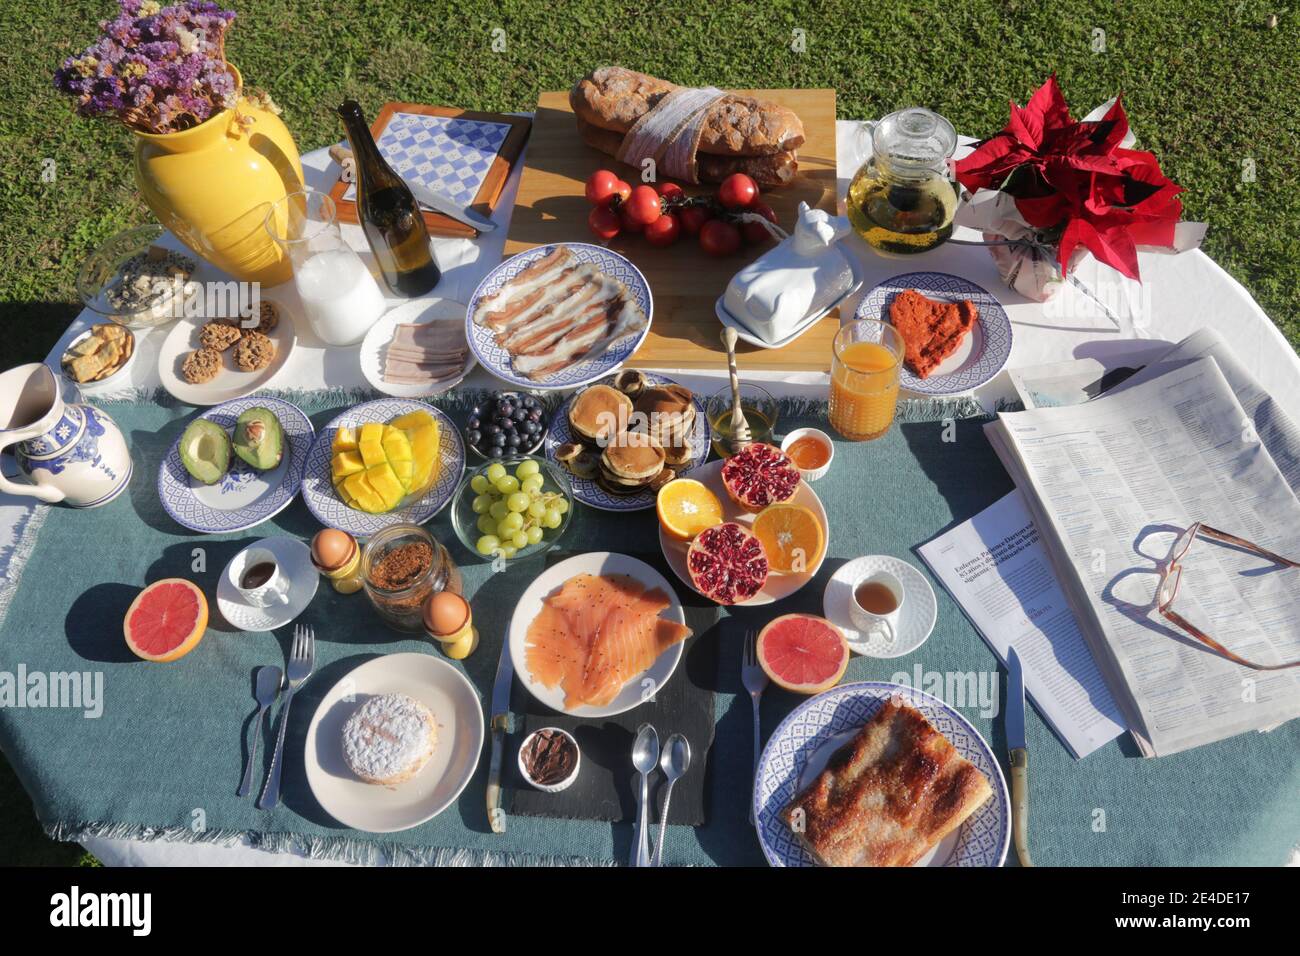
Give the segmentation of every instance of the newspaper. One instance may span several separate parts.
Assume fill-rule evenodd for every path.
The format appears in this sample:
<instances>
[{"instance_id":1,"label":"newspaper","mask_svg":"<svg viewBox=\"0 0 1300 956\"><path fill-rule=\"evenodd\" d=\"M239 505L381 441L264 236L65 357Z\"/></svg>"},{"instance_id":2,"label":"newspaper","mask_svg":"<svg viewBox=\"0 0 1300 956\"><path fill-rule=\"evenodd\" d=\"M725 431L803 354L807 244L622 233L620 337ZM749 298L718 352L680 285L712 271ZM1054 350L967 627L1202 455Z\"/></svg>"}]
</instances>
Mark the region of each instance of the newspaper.
<instances>
[{"instance_id":1,"label":"newspaper","mask_svg":"<svg viewBox=\"0 0 1300 956\"><path fill-rule=\"evenodd\" d=\"M1075 758L1083 758L1124 731L1123 718L1079 630L1021 494L1015 490L970 519L916 549L1004 665L1013 645L1022 660L1027 695Z\"/></svg>"},{"instance_id":2,"label":"newspaper","mask_svg":"<svg viewBox=\"0 0 1300 956\"><path fill-rule=\"evenodd\" d=\"M1026 409L1068 406L1081 404L1113 388L1136 373L1148 362L1159 359L1168 348L1167 343L1150 343L1120 357L1105 359L1091 357L1007 370L1011 383Z\"/></svg>"},{"instance_id":3,"label":"newspaper","mask_svg":"<svg viewBox=\"0 0 1300 956\"><path fill-rule=\"evenodd\" d=\"M1201 329L1187 337L1146 367L1114 386L1113 391L1117 393L1204 357L1212 356L1250 421L1242 427L1252 427L1272 457L1293 491L1300 496L1300 428L1286 411L1259 383L1235 355L1226 341L1215 330Z\"/></svg>"},{"instance_id":4,"label":"newspaper","mask_svg":"<svg viewBox=\"0 0 1300 956\"><path fill-rule=\"evenodd\" d=\"M1165 755L1248 731L1268 728L1300 715L1300 670L1256 671L1227 660L1163 619L1155 610L1155 591L1175 538L1198 519L1288 557L1300 555L1300 503L1213 357L1202 357L1082 405L1005 414L985 428L989 439L1023 494L1081 630L1141 750L1145 755ZM1253 554L1199 537L1184 561L1177 611L1243 656L1267 664L1300 659L1300 581L1295 570L1282 569Z\"/></svg>"}]
</instances>

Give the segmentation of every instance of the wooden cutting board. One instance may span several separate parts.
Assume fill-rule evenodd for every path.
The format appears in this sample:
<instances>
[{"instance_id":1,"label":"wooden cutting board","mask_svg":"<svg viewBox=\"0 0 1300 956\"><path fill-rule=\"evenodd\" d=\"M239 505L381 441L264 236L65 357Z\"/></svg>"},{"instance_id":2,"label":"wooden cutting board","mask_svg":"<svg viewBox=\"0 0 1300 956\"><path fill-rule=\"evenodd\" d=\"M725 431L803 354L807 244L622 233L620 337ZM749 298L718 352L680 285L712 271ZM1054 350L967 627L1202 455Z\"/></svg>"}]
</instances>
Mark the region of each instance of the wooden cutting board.
<instances>
[{"instance_id":1,"label":"wooden cutting board","mask_svg":"<svg viewBox=\"0 0 1300 956\"><path fill-rule=\"evenodd\" d=\"M618 236L607 245L632 261L647 277L655 301L651 330L629 364L642 367L679 368L725 368L725 351L718 337L722 328L715 314L715 303L739 268L771 247L771 243L743 249L732 257L714 259L703 254L696 239L684 236L669 249L653 248L639 236ZM539 100L505 250L507 256L538 245L567 241L599 242L586 227L590 207L583 196L586 178L597 169L610 168L635 185L637 171L582 143L566 92L544 92ZM835 90L748 90L740 92L783 104L794 111L804 123L806 143L798 149L799 172L791 185L763 193L783 228L792 229L799 201L834 212L836 196ZM742 369L829 370L832 340L840 322L833 313L791 344L779 349L762 349L741 343L739 363ZM710 186L688 187L688 192L699 193Z\"/></svg>"}]
</instances>

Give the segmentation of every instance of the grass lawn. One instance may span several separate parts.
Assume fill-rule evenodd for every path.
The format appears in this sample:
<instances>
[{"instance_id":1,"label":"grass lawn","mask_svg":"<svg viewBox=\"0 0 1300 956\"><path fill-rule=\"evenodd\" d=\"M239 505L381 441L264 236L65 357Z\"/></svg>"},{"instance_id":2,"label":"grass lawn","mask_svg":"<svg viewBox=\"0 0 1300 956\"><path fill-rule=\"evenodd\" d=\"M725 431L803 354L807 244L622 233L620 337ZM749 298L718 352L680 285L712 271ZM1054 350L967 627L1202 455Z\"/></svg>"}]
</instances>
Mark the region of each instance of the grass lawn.
<instances>
[{"instance_id":1,"label":"grass lawn","mask_svg":"<svg viewBox=\"0 0 1300 956\"><path fill-rule=\"evenodd\" d=\"M228 54L250 84L270 90L303 152L337 140L342 130L332 108L351 94L373 115L385 100L407 100L501 110L530 110L540 90L563 89L595 64L618 63L686 83L744 87L835 87L840 117L866 119L915 103L937 109L968 135L990 134L1005 124L1008 98L1022 102L1054 70L1077 116L1121 90L1141 147L1157 152L1166 174L1183 186L1187 218L1211 223L1204 249L1249 289L1295 347L1300 344L1300 258L1294 250L1294 225L1300 222L1300 12L1271 2L1028 0L917 0L883 6L864 3L702 3L544 2L437 2L386 0L351 5L345 0L246 0L229 37ZM0 303L6 335L4 366L41 359L77 312L74 271L90 248L122 228L151 220L131 180L131 135L119 126L77 119L50 83L51 70L94 38L96 21L112 9L108 0L7 0L0 27ZM73 863L84 857L79 848L44 841L17 779L0 763L0 863ZM54 182L41 180L47 159L55 162ZM806 41L803 53L791 49L797 29ZM1275 29L1264 22L1274 11L1281 16ZM498 28L506 47L492 50Z\"/></svg>"}]
</instances>

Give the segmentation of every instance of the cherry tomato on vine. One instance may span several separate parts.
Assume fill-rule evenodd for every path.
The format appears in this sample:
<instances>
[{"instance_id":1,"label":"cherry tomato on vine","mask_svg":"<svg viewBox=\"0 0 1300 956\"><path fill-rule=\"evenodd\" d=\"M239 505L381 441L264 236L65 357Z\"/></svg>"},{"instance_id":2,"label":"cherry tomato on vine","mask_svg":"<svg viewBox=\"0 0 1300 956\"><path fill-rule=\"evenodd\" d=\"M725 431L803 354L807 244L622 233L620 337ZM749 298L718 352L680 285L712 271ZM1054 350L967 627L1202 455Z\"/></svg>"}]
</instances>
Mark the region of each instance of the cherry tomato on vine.
<instances>
[{"instance_id":1,"label":"cherry tomato on vine","mask_svg":"<svg viewBox=\"0 0 1300 956\"><path fill-rule=\"evenodd\" d=\"M703 225L699 233L699 242L703 251L710 256L723 257L734 254L741 247L741 234L739 229L731 223L720 220L710 220Z\"/></svg>"},{"instance_id":2,"label":"cherry tomato on vine","mask_svg":"<svg viewBox=\"0 0 1300 956\"><path fill-rule=\"evenodd\" d=\"M602 207L611 205L614 196L618 194L617 185L620 181L616 174L608 170L601 169L594 172L587 180L585 186L585 194L587 201L593 205Z\"/></svg>"},{"instance_id":3,"label":"cherry tomato on vine","mask_svg":"<svg viewBox=\"0 0 1300 956\"><path fill-rule=\"evenodd\" d=\"M685 197L685 193L681 186L670 181L663 181L656 184L655 188L659 195L667 199L679 199Z\"/></svg>"},{"instance_id":4,"label":"cherry tomato on vine","mask_svg":"<svg viewBox=\"0 0 1300 956\"><path fill-rule=\"evenodd\" d=\"M723 181L718 190L718 198L722 205L729 209L741 209L749 207L756 199L759 193L758 186L752 178L742 173L737 173L729 176Z\"/></svg>"},{"instance_id":5,"label":"cherry tomato on vine","mask_svg":"<svg viewBox=\"0 0 1300 956\"><path fill-rule=\"evenodd\" d=\"M647 225L658 219L662 213L661 198L654 188L647 185L638 185L632 189L631 195L624 204L628 218L643 225Z\"/></svg>"},{"instance_id":6,"label":"cherry tomato on vine","mask_svg":"<svg viewBox=\"0 0 1300 956\"><path fill-rule=\"evenodd\" d=\"M623 204L619 206L617 214L619 218L624 232L631 233L639 233L643 231L645 227L644 223L634 220L629 216L628 205L625 201Z\"/></svg>"},{"instance_id":7,"label":"cherry tomato on vine","mask_svg":"<svg viewBox=\"0 0 1300 956\"><path fill-rule=\"evenodd\" d=\"M607 206L596 206L589 212L588 224L592 233L603 240L608 240L617 236L622 229L622 224L619 214Z\"/></svg>"},{"instance_id":8,"label":"cherry tomato on vine","mask_svg":"<svg viewBox=\"0 0 1300 956\"><path fill-rule=\"evenodd\" d=\"M672 245L678 238L681 231L679 221L676 214L669 212L662 215L644 227L645 238L652 246L665 247Z\"/></svg>"},{"instance_id":9,"label":"cherry tomato on vine","mask_svg":"<svg viewBox=\"0 0 1300 956\"><path fill-rule=\"evenodd\" d=\"M711 219L711 215L706 207L698 206L686 206L676 211L682 231L687 235L694 236L699 234L702 226Z\"/></svg>"},{"instance_id":10,"label":"cherry tomato on vine","mask_svg":"<svg viewBox=\"0 0 1300 956\"><path fill-rule=\"evenodd\" d=\"M775 237L760 223L750 221L742 224L742 233L745 240L748 244L761 244ZM745 210L746 213L758 214L774 224L778 221L775 212L765 203L757 201Z\"/></svg>"}]
</instances>

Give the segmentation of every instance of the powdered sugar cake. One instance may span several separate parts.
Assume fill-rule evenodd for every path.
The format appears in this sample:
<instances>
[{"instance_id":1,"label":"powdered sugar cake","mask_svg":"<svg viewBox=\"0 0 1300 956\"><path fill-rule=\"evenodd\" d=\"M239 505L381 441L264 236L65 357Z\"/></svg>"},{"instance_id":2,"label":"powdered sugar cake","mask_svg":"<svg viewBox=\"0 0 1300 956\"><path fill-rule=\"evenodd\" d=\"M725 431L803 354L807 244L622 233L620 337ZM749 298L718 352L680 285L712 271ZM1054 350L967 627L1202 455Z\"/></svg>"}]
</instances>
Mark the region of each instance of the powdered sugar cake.
<instances>
[{"instance_id":1,"label":"powdered sugar cake","mask_svg":"<svg viewBox=\"0 0 1300 956\"><path fill-rule=\"evenodd\" d=\"M438 734L436 721L428 707L408 695L397 693L372 696L348 719L343 728L343 753L348 766L364 782L380 785L393 786L414 777L431 758L437 745Z\"/></svg>"},{"instance_id":2,"label":"powdered sugar cake","mask_svg":"<svg viewBox=\"0 0 1300 956\"><path fill-rule=\"evenodd\" d=\"M920 711L896 697L884 701L853 739L836 751L823 771L782 812L782 819L819 863L829 866L908 866L918 861L989 799L993 791L988 779L939 732Z\"/></svg>"}]
</instances>

